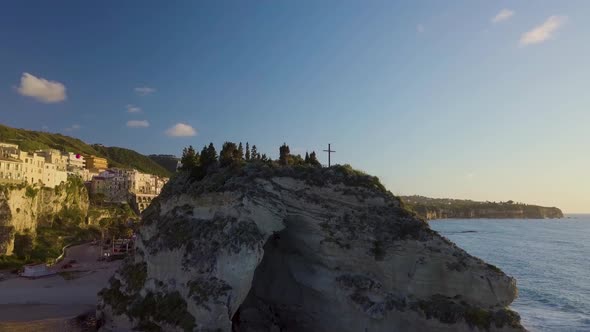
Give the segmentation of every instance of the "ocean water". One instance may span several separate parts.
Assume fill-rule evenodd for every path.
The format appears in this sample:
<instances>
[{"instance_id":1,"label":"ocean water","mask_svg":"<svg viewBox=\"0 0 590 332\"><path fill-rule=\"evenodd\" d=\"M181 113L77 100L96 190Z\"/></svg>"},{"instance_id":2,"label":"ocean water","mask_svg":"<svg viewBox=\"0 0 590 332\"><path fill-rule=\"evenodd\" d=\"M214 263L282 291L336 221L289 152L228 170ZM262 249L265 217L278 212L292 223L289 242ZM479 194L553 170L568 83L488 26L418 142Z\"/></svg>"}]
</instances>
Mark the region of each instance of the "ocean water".
<instances>
[{"instance_id":1,"label":"ocean water","mask_svg":"<svg viewBox=\"0 0 590 332\"><path fill-rule=\"evenodd\" d=\"M481 219L453 219L430 221L431 228L443 235L471 254L499 267L507 274L516 278L520 296L510 306L520 314L523 325L531 331L590 331L590 215L568 215L565 219L553 220Z\"/></svg>"}]
</instances>

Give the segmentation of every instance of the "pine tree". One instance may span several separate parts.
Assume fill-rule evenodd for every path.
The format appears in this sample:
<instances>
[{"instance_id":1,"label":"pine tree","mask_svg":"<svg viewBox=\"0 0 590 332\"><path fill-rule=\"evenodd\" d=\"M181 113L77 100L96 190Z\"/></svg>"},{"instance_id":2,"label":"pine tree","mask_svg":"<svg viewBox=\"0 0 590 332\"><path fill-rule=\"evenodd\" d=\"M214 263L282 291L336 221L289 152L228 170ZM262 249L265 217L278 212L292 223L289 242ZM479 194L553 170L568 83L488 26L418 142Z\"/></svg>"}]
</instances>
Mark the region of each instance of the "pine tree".
<instances>
[{"instance_id":1,"label":"pine tree","mask_svg":"<svg viewBox=\"0 0 590 332\"><path fill-rule=\"evenodd\" d=\"M241 141L238 146L237 152L237 156L236 154L237 159L242 160L244 159L244 151L243 146Z\"/></svg>"},{"instance_id":2,"label":"pine tree","mask_svg":"<svg viewBox=\"0 0 590 332\"><path fill-rule=\"evenodd\" d=\"M315 166L321 166L321 164L318 160L316 156L316 155L315 151L311 151L313 152L309 155L309 161L308 163Z\"/></svg>"},{"instance_id":3,"label":"pine tree","mask_svg":"<svg viewBox=\"0 0 590 332\"><path fill-rule=\"evenodd\" d=\"M249 161L251 156L250 153L250 149L248 141L246 144L245 156L245 160L248 161Z\"/></svg>"},{"instance_id":4,"label":"pine tree","mask_svg":"<svg viewBox=\"0 0 590 332\"><path fill-rule=\"evenodd\" d=\"M217 162L217 154L214 146L211 142L208 147L206 146L202 149L200 157L200 162L201 166L205 172L209 167Z\"/></svg>"},{"instance_id":5,"label":"pine tree","mask_svg":"<svg viewBox=\"0 0 590 332\"><path fill-rule=\"evenodd\" d=\"M217 155L216 150L213 144L214 143L210 143L207 149L208 157L212 162L213 164L217 162Z\"/></svg>"},{"instance_id":6,"label":"pine tree","mask_svg":"<svg viewBox=\"0 0 590 332\"><path fill-rule=\"evenodd\" d=\"M183 150L183 154L181 158L182 168L184 170L191 170L198 166L198 162L197 155L198 155L192 145L191 144L188 148L184 148Z\"/></svg>"},{"instance_id":7,"label":"pine tree","mask_svg":"<svg viewBox=\"0 0 590 332\"><path fill-rule=\"evenodd\" d=\"M207 157L207 147L205 144L202 149L200 153L200 164L203 165L204 165Z\"/></svg>"},{"instance_id":8,"label":"pine tree","mask_svg":"<svg viewBox=\"0 0 590 332\"><path fill-rule=\"evenodd\" d=\"M252 153L251 158L255 160L259 160L260 159L260 155L258 154L256 145L253 145L252 148L251 155Z\"/></svg>"},{"instance_id":9,"label":"pine tree","mask_svg":"<svg viewBox=\"0 0 590 332\"><path fill-rule=\"evenodd\" d=\"M288 165L289 161L290 151L289 147L288 147L285 142L280 148L279 151L280 152L279 163L282 165Z\"/></svg>"},{"instance_id":10,"label":"pine tree","mask_svg":"<svg viewBox=\"0 0 590 332\"><path fill-rule=\"evenodd\" d=\"M306 165L307 164L309 163L309 157L310 159L309 154L310 153L306 152L304 161Z\"/></svg>"}]
</instances>

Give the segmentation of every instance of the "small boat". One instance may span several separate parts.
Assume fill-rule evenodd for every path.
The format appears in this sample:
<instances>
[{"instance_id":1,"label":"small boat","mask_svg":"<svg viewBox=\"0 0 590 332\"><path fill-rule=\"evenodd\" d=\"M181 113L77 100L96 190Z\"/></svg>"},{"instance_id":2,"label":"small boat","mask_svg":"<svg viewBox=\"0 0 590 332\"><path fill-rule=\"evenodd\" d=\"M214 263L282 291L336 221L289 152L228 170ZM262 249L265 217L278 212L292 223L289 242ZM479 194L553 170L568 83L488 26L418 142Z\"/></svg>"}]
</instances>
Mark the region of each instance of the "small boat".
<instances>
[{"instance_id":1,"label":"small boat","mask_svg":"<svg viewBox=\"0 0 590 332\"><path fill-rule=\"evenodd\" d=\"M24 266L24 268L23 272L19 274L22 277L33 279L49 276L56 274L56 272L54 271L49 270L47 265L43 263L39 264L29 264Z\"/></svg>"}]
</instances>

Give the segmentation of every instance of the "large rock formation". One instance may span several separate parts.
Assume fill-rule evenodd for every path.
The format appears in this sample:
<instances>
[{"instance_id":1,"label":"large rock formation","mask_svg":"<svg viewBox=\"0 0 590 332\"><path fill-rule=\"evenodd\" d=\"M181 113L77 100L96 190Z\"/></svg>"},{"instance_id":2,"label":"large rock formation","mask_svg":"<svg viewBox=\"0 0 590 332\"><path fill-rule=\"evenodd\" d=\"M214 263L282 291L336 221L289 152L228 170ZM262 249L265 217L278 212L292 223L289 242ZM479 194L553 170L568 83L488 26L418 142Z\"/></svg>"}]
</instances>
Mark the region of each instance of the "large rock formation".
<instances>
[{"instance_id":1,"label":"large rock formation","mask_svg":"<svg viewBox=\"0 0 590 332\"><path fill-rule=\"evenodd\" d=\"M12 254L15 233L26 231L34 232L40 223L50 223L54 216L65 215L73 215L85 217L89 207L89 202L87 190L80 179L71 179L54 188L24 185L0 185L0 255L8 255Z\"/></svg>"},{"instance_id":2,"label":"large rock formation","mask_svg":"<svg viewBox=\"0 0 590 332\"><path fill-rule=\"evenodd\" d=\"M110 281L110 287L102 291L98 314L103 331L124 331L134 329L145 331L325 331L523 331L518 315L507 308L517 295L515 281L497 268L471 256L429 228L427 224L405 209L400 200L384 189L377 179L340 166L325 169L312 167L277 167L251 163L241 168L216 170L200 181L192 181L187 173L176 176L143 215L143 222L135 254Z\"/></svg>"}]
</instances>

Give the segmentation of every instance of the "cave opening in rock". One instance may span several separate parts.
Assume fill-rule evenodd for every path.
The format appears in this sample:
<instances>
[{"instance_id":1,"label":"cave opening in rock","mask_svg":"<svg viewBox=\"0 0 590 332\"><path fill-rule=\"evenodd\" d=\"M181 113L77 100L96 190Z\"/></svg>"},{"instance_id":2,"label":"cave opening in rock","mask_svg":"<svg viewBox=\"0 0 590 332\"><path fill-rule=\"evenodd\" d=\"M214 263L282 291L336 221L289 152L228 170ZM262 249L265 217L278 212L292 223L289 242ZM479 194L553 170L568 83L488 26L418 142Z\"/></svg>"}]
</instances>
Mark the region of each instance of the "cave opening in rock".
<instances>
[{"instance_id":1,"label":"cave opening in rock","mask_svg":"<svg viewBox=\"0 0 590 332\"><path fill-rule=\"evenodd\" d=\"M232 318L232 330L241 332L266 331L295 331L308 330L309 325L314 319L313 308L308 307L310 303L320 303L319 299L314 299L317 295L308 287L302 284L300 278L313 276L313 268L309 258L302 252L308 250L299 236L303 234L299 228L304 224L296 222L298 218L290 218L284 223L291 226L269 237L264 247L264 255L254 274L251 288L246 298Z\"/></svg>"}]
</instances>

